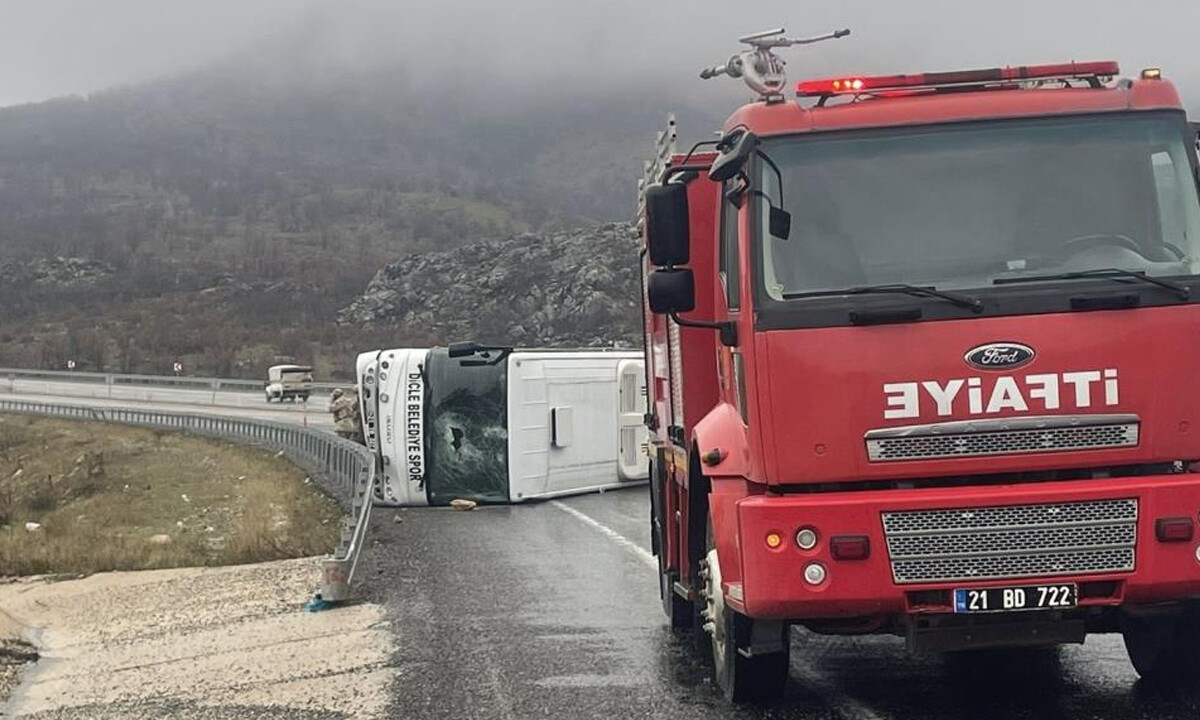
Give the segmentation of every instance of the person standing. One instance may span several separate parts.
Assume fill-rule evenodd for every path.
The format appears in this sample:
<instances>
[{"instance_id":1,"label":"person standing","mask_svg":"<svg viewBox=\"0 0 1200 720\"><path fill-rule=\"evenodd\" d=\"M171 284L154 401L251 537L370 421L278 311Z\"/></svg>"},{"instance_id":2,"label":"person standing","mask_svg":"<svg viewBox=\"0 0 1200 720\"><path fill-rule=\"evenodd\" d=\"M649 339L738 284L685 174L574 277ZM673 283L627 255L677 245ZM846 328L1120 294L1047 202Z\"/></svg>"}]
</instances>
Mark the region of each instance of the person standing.
<instances>
[{"instance_id":1,"label":"person standing","mask_svg":"<svg viewBox=\"0 0 1200 720\"><path fill-rule=\"evenodd\" d=\"M358 396L355 390L346 391L338 387L331 393L328 410L333 414L336 435L359 443L363 442L360 419Z\"/></svg>"}]
</instances>

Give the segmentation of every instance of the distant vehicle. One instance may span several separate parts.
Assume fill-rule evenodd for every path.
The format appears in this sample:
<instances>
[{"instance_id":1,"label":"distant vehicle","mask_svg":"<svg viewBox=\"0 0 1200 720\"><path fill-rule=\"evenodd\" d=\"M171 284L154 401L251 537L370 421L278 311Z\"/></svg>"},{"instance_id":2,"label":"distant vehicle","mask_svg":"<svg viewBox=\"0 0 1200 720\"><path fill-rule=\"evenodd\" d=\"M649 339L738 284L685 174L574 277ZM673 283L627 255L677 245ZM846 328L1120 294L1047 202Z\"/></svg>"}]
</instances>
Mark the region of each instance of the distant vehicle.
<instances>
[{"instance_id":1,"label":"distant vehicle","mask_svg":"<svg viewBox=\"0 0 1200 720\"><path fill-rule=\"evenodd\" d=\"M311 366L293 365L276 365L268 368L268 382L265 387L265 397L267 402L274 400L282 403L286 399L293 402L298 398L302 401L307 401L312 392L313 385L312 370Z\"/></svg>"},{"instance_id":2,"label":"distant vehicle","mask_svg":"<svg viewBox=\"0 0 1200 720\"><path fill-rule=\"evenodd\" d=\"M464 342L447 348L378 350L359 354L357 364L363 431L367 446L377 453L383 473L376 489L376 504L396 506L448 505L456 499L487 503L516 503L644 483L647 478L644 365L640 351L598 350L541 350L486 347Z\"/></svg>"}]
</instances>

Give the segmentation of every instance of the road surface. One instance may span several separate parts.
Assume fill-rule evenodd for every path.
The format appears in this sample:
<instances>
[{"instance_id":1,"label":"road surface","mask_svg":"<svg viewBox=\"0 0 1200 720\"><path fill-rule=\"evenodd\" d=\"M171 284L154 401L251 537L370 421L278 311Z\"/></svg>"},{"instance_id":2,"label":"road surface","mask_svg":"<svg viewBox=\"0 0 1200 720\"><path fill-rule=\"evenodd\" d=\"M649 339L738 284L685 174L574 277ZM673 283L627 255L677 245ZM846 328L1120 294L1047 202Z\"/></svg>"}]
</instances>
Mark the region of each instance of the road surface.
<instances>
[{"instance_id":1,"label":"road surface","mask_svg":"<svg viewBox=\"0 0 1200 720\"><path fill-rule=\"evenodd\" d=\"M391 716L414 719L575 718L686 720L705 718L972 720L998 718L1072 720L1078 718L1179 720L1200 718L1200 694L1167 697L1138 683L1118 636L1101 636L1058 652L1006 652L985 656L951 655L923 658L909 657L900 639L888 637L830 638L793 630L791 679L785 701L771 708L730 708L710 684L706 667L693 658L688 638L674 636L664 625L649 542L647 494L644 487L523 506L481 508L468 513L439 509L376 509L359 577L368 598L385 605L397 637Z\"/></svg>"},{"instance_id":2,"label":"road surface","mask_svg":"<svg viewBox=\"0 0 1200 720\"><path fill-rule=\"evenodd\" d=\"M167 386L150 386L106 385L97 383L10 379L0 379L0 398L73 405L84 405L97 408L122 406L167 411L222 415L293 423L328 429L333 429L332 417L326 410L328 400L325 395L313 395L307 403L267 403L262 393L223 390L215 392L189 388L174 388Z\"/></svg>"}]
</instances>

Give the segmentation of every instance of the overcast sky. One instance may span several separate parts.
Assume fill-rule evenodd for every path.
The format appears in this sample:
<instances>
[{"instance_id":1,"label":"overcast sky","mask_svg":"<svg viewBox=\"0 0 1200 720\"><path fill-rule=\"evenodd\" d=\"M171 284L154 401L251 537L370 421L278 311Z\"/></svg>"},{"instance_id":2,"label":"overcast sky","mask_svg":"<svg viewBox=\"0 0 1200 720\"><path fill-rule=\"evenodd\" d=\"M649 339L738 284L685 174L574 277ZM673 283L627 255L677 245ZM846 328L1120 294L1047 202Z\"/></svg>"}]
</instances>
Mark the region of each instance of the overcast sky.
<instances>
[{"instance_id":1,"label":"overcast sky","mask_svg":"<svg viewBox=\"0 0 1200 720\"><path fill-rule=\"evenodd\" d=\"M365 66L402 59L454 72L467 84L473 71L525 79L550 89L565 84L648 77L691 84L702 65L721 63L736 47L736 35L782 25L792 34L813 34L850 26L852 37L820 46L788 51L790 77L861 72L910 72L983 66L1110 58L1119 60L1127 75L1146 65L1159 65L1179 84L1189 106L1200 109L1200 0L1147 0L1119 5L1103 0L991 0L987 2L932 0L763 0L745 3L705 0L424 0L422 8L413 0L0 0L0 106L80 93L175 73L216 61L288 49L323 65Z\"/></svg>"}]
</instances>

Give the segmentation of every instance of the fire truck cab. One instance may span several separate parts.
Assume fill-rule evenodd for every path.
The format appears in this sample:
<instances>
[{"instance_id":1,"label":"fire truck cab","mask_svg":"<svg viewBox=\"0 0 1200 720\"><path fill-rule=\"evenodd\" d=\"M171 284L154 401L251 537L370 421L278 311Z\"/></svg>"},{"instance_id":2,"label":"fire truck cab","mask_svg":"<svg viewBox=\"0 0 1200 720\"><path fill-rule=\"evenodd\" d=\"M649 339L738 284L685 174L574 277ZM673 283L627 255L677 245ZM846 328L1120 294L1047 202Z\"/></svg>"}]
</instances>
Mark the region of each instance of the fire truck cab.
<instances>
[{"instance_id":1,"label":"fire truck cab","mask_svg":"<svg viewBox=\"0 0 1200 720\"><path fill-rule=\"evenodd\" d=\"M915 652L1082 642L1088 633L1122 633L1136 671L1153 681L1200 683L1200 330L1200 221L1195 128L1187 123L1176 88L1155 69L1121 80L1116 62L1076 63L886 77L849 76L799 83L791 100L774 77L769 33L746 38L752 49L706 74L743 74L762 97L732 114L715 146L675 152L673 123L646 169L639 213L646 243L642 256L651 455L652 534L664 607L673 627L709 633L717 684L734 701L776 697L787 682L792 624L824 634L901 634Z\"/></svg>"}]
</instances>

